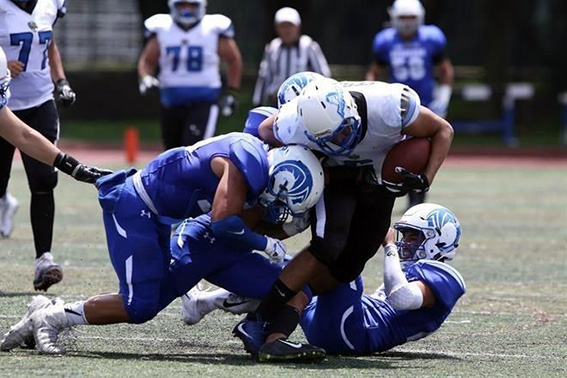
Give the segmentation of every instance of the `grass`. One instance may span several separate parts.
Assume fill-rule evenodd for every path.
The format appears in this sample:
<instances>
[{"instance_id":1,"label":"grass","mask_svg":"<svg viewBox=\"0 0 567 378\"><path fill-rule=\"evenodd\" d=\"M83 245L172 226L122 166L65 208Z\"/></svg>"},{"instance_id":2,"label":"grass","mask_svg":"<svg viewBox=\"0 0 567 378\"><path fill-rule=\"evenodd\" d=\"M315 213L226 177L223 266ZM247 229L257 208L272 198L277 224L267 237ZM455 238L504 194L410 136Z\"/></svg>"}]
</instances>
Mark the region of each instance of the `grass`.
<instances>
[{"instance_id":1,"label":"grass","mask_svg":"<svg viewBox=\"0 0 567 378\"><path fill-rule=\"evenodd\" d=\"M463 226L463 238L459 254L453 264L462 274L467 284L467 291L448 320L438 332L418 342L409 343L385 353L362 357L331 357L319 365L260 365L253 362L230 332L238 318L217 312L193 327L184 326L180 320L180 302L176 301L153 320L143 325L122 325L78 328L72 337L64 340L69 353L61 358L39 356L32 351L18 350L11 353L0 353L0 377L41 375L72 376L172 376L259 377L271 376L354 377L562 377L567 376L567 340L565 331L567 327L567 178L565 168L524 166L463 167L450 163L440 172L428 200L447 206L457 214ZM118 284L106 253L105 238L95 189L61 176L57 194L57 214L54 245L54 253L65 270L65 280L48 292L70 301L86 298L97 293L114 291ZM13 236L2 241L0 291L0 331L4 333L23 313L32 294L33 246L28 215L29 195L22 167L15 165L9 189L20 199L21 206ZM370 261L364 274L368 292L373 291L381 281L381 260L379 256ZM400 217L406 202L402 198L395 207L394 218ZM306 234L290 241L291 250L307 240Z\"/></svg>"}]
</instances>

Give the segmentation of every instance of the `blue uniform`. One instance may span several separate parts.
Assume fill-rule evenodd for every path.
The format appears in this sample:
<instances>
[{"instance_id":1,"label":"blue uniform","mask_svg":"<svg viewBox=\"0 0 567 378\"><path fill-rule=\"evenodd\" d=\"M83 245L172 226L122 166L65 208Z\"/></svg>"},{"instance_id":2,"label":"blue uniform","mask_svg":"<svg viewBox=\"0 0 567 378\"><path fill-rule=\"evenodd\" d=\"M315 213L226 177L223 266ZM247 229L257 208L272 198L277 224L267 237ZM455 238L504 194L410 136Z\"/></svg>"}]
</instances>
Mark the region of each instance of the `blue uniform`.
<instances>
[{"instance_id":1,"label":"blue uniform","mask_svg":"<svg viewBox=\"0 0 567 378\"><path fill-rule=\"evenodd\" d=\"M139 173L134 169L116 172L97 181L100 201L111 261L120 281L120 293L124 296L125 306L133 322L140 323L151 319L160 309L162 280L167 276L171 257L169 246L171 223L185 218L198 216L210 210L219 180L210 169L210 161L215 157L224 157L230 159L242 173L248 185L247 200L252 206L268 184L268 164L266 147L261 141L247 134L232 133L203 141L191 146L169 150L160 155Z\"/></svg>"},{"instance_id":2,"label":"blue uniform","mask_svg":"<svg viewBox=\"0 0 567 378\"><path fill-rule=\"evenodd\" d=\"M405 272L408 282L420 280L427 284L435 292L436 300L434 307L402 311L396 310L384 299L379 299L363 294L363 284L360 275L355 281L341 286L332 292L313 299L303 312L301 324L309 343L324 348L328 353L339 354L365 354L384 351L399 345L422 338L437 330L449 315L458 300L465 292L466 288L462 277L453 267L440 262L422 260L410 266Z\"/></svg>"},{"instance_id":3,"label":"blue uniform","mask_svg":"<svg viewBox=\"0 0 567 378\"><path fill-rule=\"evenodd\" d=\"M435 86L434 67L445 57L446 37L438 27L433 25L424 25L419 27L418 31L415 37L408 41L402 39L394 28L388 28L381 31L375 36L373 44L373 53L377 62L388 66L392 82L398 82L408 85L417 92L424 106L428 106L433 99L433 91Z\"/></svg>"}]
</instances>

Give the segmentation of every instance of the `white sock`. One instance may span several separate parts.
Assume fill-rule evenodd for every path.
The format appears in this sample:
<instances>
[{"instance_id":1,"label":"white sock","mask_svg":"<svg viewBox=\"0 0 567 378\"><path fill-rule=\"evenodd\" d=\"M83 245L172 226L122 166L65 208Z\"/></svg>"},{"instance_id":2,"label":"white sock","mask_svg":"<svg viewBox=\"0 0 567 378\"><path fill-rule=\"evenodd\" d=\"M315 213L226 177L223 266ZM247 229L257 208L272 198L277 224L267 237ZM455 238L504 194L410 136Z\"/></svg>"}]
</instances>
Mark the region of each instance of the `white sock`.
<instances>
[{"instance_id":1,"label":"white sock","mask_svg":"<svg viewBox=\"0 0 567 378\"><path fill-rule=\"evenodd\" d=\"M89 324L84 313L84 307L85 301L80 301L73 303L66 303L64 306L65 313L70 326L77 325L82 325Z\"/></svg>"}]
</instances>

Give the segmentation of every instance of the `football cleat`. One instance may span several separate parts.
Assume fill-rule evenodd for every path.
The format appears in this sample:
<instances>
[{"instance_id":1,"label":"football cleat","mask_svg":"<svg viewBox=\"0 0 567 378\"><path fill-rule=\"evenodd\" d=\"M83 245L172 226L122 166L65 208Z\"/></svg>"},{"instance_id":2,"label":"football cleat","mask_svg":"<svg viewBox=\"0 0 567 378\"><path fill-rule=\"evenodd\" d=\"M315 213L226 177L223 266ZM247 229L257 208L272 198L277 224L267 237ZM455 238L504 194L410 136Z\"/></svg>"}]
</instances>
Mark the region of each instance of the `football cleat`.
<instances>
[{"instance_id":1,"label":"football cleat","mask_svg":"<svg viewBox=\"0 0 567 378\"><path fill-rule=\"evenodd\" d=\"M224 289L218 289L210 292L202 290L197 286L181 297L182 303L182 317L184 322L189 325L197 324L201 320L208 314L216 309L220 309L233 314L238 315L250 312L257 308L259 301L246 298L239 296Z\"/></svg>"},{"instance_id":2,"label":"football cleat","mask_svg":"<svg viewBox=\"0 0 567 378\"><path fill-rule=\"evenodd\" d=\"M56 345L59 333L69 328L69 323L66 316L63 303L58 303L33 313L30 318L33 325L33 333L36 345L36 350L41 354L59 355L64 354L64 349Z\"/></svg>"},{"instance_id":3,"label":"football cleat","mask_svg":"<svg viewBox=\"0 0 567 378\"><path fill-rule=\"evenodd\" d=\"M272 342L264 344L260 349L258 353L258 362L283 362L287 361L294 362L311 362L313 363L320 362L326 358L326 352L324 349L308 344L299 343L290 341L285 338L279 338Z\"/></svg>"},{"instance_id":4,"label":"football cleat","mask_svg":"<svg viewBox=\"0 0 567 378\"><path fill-rule=\"evenodd\" d=\"M206 292L201 290L196 286L181 297L182 305L182 320L188 325L194 325L201 321L207 314L211 312L214 308L207 300L208 298L205 296Z\"/></svg>"},{"instance_id":5,"label":"football cleat","mask_svg":"<svg viewBox=\"0 0 567 378\"><path fill-rule=\"evenodd\" d=\"M53 260L53 255L49 252L44 252L40 257L36 259L35 264L35 271L33 284L35 290L40 290L47 291L49 287L61 281L63 277L63 271L60 265L56 264Z\"/></svg>"},{"instance_id":6,"label":"football cleat","mask_svg":"<svg viewBox=\"0 0 567 378\"><path fill-rule=\"evenodd\" d=\"M0 200L0 233L2 237L7 238L11 235L14 225L14 217L19 207L19 203L17 199L7 192Z\"/></svg>"},{"instance_id":7,"label":"football cleat","mask_svg":"<svg viewBox=\"0 0 567 378\"><path fill-rule=\"evenodd\" d=\"M27 345L33 340L33 327L29 317L35 312L51 305L52 303L47 297L40 295L38 296L34 296L29 304L26 312L20 321L10 328L9 332L5 334L0 346L0 350L5 351L9 351L17 347L22 346L22 344Z\"/></svg>"},{"instance_id":8,"label":"football cleat","mask_svg":"<svg viewBox=\"0 0 567 378\"><path fill-rule=\"evenodd\" d=\"M265 342L267 335L265 329L267 322L263 321L258 315L249 314L248 316L237 324L233 330L233 335L239 338L243 343L246 351L256 358L260 349Z\"/></svg>"}]
</instances>

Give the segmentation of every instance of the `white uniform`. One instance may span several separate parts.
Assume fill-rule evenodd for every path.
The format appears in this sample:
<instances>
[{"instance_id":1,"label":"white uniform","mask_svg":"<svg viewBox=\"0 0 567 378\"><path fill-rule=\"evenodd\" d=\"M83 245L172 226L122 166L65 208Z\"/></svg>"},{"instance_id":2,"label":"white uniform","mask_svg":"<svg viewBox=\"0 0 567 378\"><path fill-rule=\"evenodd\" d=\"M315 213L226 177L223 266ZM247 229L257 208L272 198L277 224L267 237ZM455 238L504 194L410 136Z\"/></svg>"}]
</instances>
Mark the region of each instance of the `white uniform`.
<instances>
[{"instance_id":1,"label":"white uniform","mask_svg":"<svg viewBox=\"0 0 567 378\"><path fill-rule=\"evenodd\" d=\"M366 126L364 137L349 156L333 156L326 159L326 165L337 166L343 165L356 166L373 165L377 179L381 182L381 168L386 155L393 146L405 138L401 133L403 128L413 123L419 114L420 106L419 96L406 85L398 84L389 84L381 82L341 82L353 96L358 106L358 111L362 119L362 127ZM306 137L304 127L298 119L297 110L297 100L295 99L282 107L274 123L274 134L278 140L285 144L302 144L313 150L323 151ZM402 109L402 93L404 93L405 103L404 109Z\"/></svg>"},{"instance_id":2,"label":"white uniform","mask_svg":"<svg viewBox=\"0 0 567 378\"><path fill-rule=\"evenodd\" d=\"M24 71L17 77L12 79L11 88L10 108L16 111L35 107L53 99L53 84L50 71L48 49L52 40L53 26L57 19L63 17L66 12L65 0L38 0L36 6L31 14L21 9L9 0L0 0L0 45L5 51L8 61L16 60L24 63Z\"/></svg>"},{"instance_id":3,"label":"white uniform","mask_svg":"<svg viewBox=\"0 0 567 378\"><path fill-rule=\"evenodd\" d=\"M155 35L160 47L159 65L160 69L159 79L162 92L162 102L166 105L181 105L174 103L182 100L186 102L194 100L216 101L220 93L221 83L219 68L220 58L218 54L219 37L234 38L234 32L232 21L224 15L205 15L198 24L186 31L178 26L169 14L159 14L151 17L145 21L145 27L150 35Z\"/></svg>"}]
</instances>

